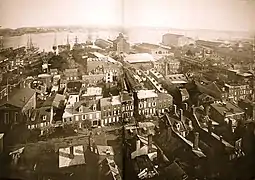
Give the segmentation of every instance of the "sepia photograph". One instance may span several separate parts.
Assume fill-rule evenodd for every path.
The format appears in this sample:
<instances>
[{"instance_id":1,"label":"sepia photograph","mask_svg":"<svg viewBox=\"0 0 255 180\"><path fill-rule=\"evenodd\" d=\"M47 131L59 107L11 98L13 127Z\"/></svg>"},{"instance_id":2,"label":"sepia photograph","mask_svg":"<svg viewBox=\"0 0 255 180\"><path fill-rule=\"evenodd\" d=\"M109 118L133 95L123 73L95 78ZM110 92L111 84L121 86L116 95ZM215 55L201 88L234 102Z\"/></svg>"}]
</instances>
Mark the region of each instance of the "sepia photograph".
<instances>
[{"instance_id":1,"label":"sepia photograph","mask_svg":"<svg viewBox=\"0 0 255 180\"><path fill-rule=\"evenodd\" d=\"M0 0L0 180L222 180L255 180L255 0Z\"/></svg>"}]
</instances>

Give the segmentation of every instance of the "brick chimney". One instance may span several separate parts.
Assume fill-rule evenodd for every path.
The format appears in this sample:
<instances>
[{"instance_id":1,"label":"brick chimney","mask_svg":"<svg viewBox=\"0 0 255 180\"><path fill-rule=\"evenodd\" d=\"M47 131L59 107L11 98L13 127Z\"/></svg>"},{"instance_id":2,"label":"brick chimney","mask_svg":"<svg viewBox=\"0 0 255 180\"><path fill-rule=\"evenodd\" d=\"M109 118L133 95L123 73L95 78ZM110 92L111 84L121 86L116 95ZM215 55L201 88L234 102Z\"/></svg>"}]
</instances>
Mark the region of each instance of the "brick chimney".
<instances>
[{"instance_id":1,"label":"brick chimney","mask_svg":"<svg viewBox=\"0 0 255 180\"><path fill-rule=\"evenodd\" d=\"M168 127L167 130L167 140L170 140L172 136L172 131L171 127Z\"/></svg>"},{"instance_id":2,"label":"brick chimney","mask_svg":"<svg viewBox=\"0 0 255 180\"><path fill-rule=\"evenodd\" d=\"M218 137L220 138L220 142L223 142L223 136L221 135Z\"/></svg>"},{"instance_id":3,"label":"brick chimney","mask_svg":"<svg viewBox=\"0 0 255 180\"><path fill-rule=\"evenodd\" d=\"M152 140L152 134L149 134L148 137L148 153L152 152L152 143L153 145Z\"/></svg>"},{"instance_id":4,"label":"brick chimney","mask_svg":"<svg viewBox=\"0 0 255 180\"><path fill-rule=\"evenodd\" d=\"M231 119L229 119L228 125L229 127L229 129L232 133L233 131L233 123Z\"/></svg>"},{"instance_id":5,"label":"brick chimney","mask_svg":"<svg viewBox=\"0 0 255 180\"><path fill-rule=\"evenodd\" d=\"M74 147L72 145L70 148L70 158L74 158Z\"/></svg>"},{"instance_id":6,"label":"brick chimney","mask_svg":"<svg viewBox=\"0 0 255 180\"><path fill-rule=\"evenodd\" d=\"M180 111L180 115L179 118L180 116L180 121L183 122L183 109L178 110Z\"/></svg>"},{"instance_id":7,"label":"brick chimney","mask_svg":"<svg viewBox=\"0 0 255 180\"><path fill-rule=\"evenodd\" d=\"M137 152L140 148L141 144L139 137L137 137L136 142L136 150Z\"/></svg>"},{"instance_id":8,"label":"brick chimney","mask_svg":"<svg viewBox=\"0 0 255 180\"><path fill-rule=\"evenodd\" d=\"M188 109L188 103L184 103L184 107L187 112Z\"/></svg>"},{"instance_id":9,"label":"brick chimney","mask_svg":"<svg viewBox=\"0 0 255 180\"><path fill-rule=\"evenodd\" d=\"M209 116L210 106L207 105L205 108L205 116Z\"/></svg>"},{"instance_id":10,"label":"brick chimney","mask_svg":"<svg viewBox=\"0 0 255 180\"><path fill-rule=\"evenodd\" d=\"M198 150L199 137L199 133L197 132L195 132L194 138L193 149Z\"/></svg>"},{"instance_id":11,"label":"brick chimney","mask_svg":"<svg viewBox=\"0 0 255 180\"><path fill-rule=\"evenodd\" d=\"M211 134L212 134L212 121L210 119L208 122L208 133Z\"/></svg>"},{"instance_id":12,"label":"brick chimney","mask_svg":"<svg viewBox=\"0 0 255 180\"><path fill-rule=\"evenodd\" d=\"M176 116L178 116L177 109L177 105L174 104L173 107L174 105L174 112Z\"/></svg>"}]
</instances>

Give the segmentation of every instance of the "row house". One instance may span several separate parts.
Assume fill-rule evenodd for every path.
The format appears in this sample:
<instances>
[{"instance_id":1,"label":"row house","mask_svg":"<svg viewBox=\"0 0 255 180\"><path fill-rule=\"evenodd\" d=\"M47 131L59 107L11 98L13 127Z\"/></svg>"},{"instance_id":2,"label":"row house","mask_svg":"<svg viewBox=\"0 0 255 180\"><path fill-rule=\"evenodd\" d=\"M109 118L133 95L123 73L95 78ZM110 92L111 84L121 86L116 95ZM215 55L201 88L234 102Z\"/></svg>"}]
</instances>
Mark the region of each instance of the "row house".
<instances>
[{"instance_id":1,"label":"row house","mask_svg":"<svg viewBox=\"0 0 255 180\"><path fill-rule=\"evenodd\" d=\"M100 99L101 118L101 124L102 126L114 123L119 122L121 118L121 99L119 95L117 96L113 96L105 98Z\"/></svg>"},{"instance_id":2,"label":"row house","mask_svg":"<svg viewBox=\"0 0 255 180\"><path fill-rule=\"evenodd\" d=\"M94 127L101 126L101 120L100 122L101 116L101 112L99 109L98 105L98 101L94 100L92 101L83 101L75 102L73 106L69 107L66 107L66 108L62 117L63 121L63 123L72 124L76 124L80 127L79 128L90 126Z\"/></svg>"},{"instance_id":3,"label":"row house","mask_svg":"<svg viewBox=\"0 0 255 180\"><path fill-rule=\"evenodd\" d=\"M101 87L89 87L85 88L81 88L80 93L81 100L82 99L86 100L85 99L89 101L90 100L97 99L101 99L103 97L102 92L103 92Z\"/></svg>"},{"instance_id":4,"label":"row house","mask_svg":"<svg viewBox=\"0 0 255 180\"><path fill-rule=\"evenodd\" d=\"M86 75L82 75L82 80L85 84L96 85L98 83L103 81L105 77L105 74L101 73L103 74L94 74Z\"/></svg>"},{"instance_id":5,"label":"row house","mask_svg":"<svg viewBox=\"0 0 255 180\"><path fill-rule=\"evenodd\" d=\"M224 91L227 92L228 96L228 99L232 100L236 102L237 102L241 99L245 99L251 97L252 95L252 88L248 85L250 84L225 84L225 86Z\"/></svg>"},{"instance_id":6,"label":"row house","mask_svg":"<svg viewBox=\"0 0 255 180\"><path fill-rule=\"evenodd\" d=\"M78 69L65 69L65 72L64 73L66 77L66 80L70 81L74 80L78 80L80 78L80 74Z\"/></svg>"},{"instance_id":7,"label":"row house","mask_svg":"<svg viewBox=\"0 0 255 180\"><path fill-rule=\"evenodd\" d=\"M158 93L157 109L157 112L160 113L164 113L165 109L168 109L172 107L173 105L173 98L170 94L166 93Z\"/></svg>"},{"instance_id":8,"label":"row house","mask_svg":"<svg viewBox=\"0 0 255 180\"><path fill-rule=\"evenodd\" d=\"M128 122L132 119L134 110L134 100L133 95L134 94L130 93L122 92L124 93L120 93L121 103L122 108L121 111L121 116L124 121Z\"/></svg>"},{"instance_id":9,"label":"row house","mask_svg":"<svg viewBox=\"0 0 255 180\"><path fill-rule=\"evenodd\" d=\"M153 90L140 90L136 92L135 93L134 99L135 107L135 114L138 115L142 115L149 116L154 115L156 114L157 104L158 94Z\"/></svg>"}]
</instances>

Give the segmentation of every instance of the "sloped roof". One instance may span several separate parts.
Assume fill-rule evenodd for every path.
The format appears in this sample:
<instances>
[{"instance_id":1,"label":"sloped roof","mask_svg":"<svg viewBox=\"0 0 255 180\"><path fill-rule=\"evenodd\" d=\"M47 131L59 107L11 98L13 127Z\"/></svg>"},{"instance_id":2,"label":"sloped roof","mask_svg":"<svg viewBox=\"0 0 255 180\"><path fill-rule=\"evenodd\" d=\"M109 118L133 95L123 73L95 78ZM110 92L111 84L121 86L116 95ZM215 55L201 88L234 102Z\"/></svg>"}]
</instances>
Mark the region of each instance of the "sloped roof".
<instances>
[{"instance_id":1,"label":"sloped roof","mask_svg":"<svg viewBox=\"0 0 255 180\"><path fill-rule=\"evenodd\" d=\"M43 104L42 106L44 107L53 106L58 108L60 105L62 100L63 101L65 100L65 96L60 94L54 94L54 95L46 99L46 100Z\"/></svg>"},{"instance_id":2,"label":"sloped roof","mask_svg":"<svg viewBox=\"0 0 255 180\"><path fill-rule=\"evenodd\" d=\"M115 161L108 158L105 158L101 163L103 167L101 168L104 169L106 173L102 175L109 177L109 179L116 180L120 180L122 179L117 165L116 165Z\"/></svg>"},{"instance_id":3,"label":"sloped roof","mask_svg":"<svg viewBox=\"0 0 255 180\"><path fill-rule=\"evenodd\" d=\"M16 89L10 93L9 93L8 97L9 95L8 102L6 98L6 96L4 99L0 100L0 106L4 104L10 104L17 107L21 108L25 105L36 92L36 90L29 88L25 87L27 88L17 89Z\"/></svg>"},{"instance_id":4,"label":"sloped roof","mask_svg":"<svg viewBox=\"0 0 255 180\"><path fill-rule=\"evenodd\" d=\"M187 179L188 176L187 175L183 169L175 162L173 162L173 163L166 167L164 170L166 173L166 175L168 179L181 180Z\"/></svg>"}]
</instances>

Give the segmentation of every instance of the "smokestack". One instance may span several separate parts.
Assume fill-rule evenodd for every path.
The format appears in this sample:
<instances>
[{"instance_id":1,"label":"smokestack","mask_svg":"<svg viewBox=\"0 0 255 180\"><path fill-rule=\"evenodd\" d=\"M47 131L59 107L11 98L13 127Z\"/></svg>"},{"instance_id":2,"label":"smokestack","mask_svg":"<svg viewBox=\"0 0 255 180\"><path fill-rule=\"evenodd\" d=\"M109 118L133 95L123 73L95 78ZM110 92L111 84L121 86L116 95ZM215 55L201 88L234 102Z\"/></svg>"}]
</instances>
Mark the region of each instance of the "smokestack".
<instances>
[{"instance_id":1,"label":"smokestack","mask_svg":"<svg viewBox=\"0 0 255 180\"><path fill-rule=\"evenodd\" d=\"M148 153L152 152L152 134L149 134L148 137Z\"/></svg>"},{"instance_id":2,"label":"smokestack","mask_svg":"<svg viewBox=\"0 0 255 180\"><path fill-rule=\"evenodd\" d=\"M140 149L140 140L137 136L136 145L136 151Z\"/></svg>"},{"instance_id":3,"label":"smokestack","mask_svg":"<svg viewBox=\"0 0 255 180\"><path fill-rule=\"evenodd\" d=\"M74 156L74 147L72 145L70 148L70 158L73 158Z\"/></svg>"},{"instance_id":4,"label":"smokestack","mask_svg":"<svg viewBox=\"0 0 255 180\"><path fill-rule=\"evenodd\" d=\"M210 119L208 122L208 133L211 134L212 134L212 121Z\"/></svg>"},{"instance_id":5,"label":"smokestack","mask_svg":"<svg viewBox=\"0 0 255 180\"><path fill-rule=\"evenodd\" d=\"M178 110L180 111L180 121L183 122L183 109Z\"/></svg>"},{"instance_id":6,"label":"smokestack","mask_svg":"<svg viewBox=\"0 0 255 180\"><path fill-rule=\"evenodd\" d=\"M197 132L195 132L194 142L193 145L193 149L198 150L199 137L199 133Z\"/></svg>"}]
</instances>

